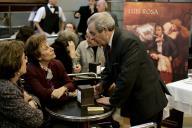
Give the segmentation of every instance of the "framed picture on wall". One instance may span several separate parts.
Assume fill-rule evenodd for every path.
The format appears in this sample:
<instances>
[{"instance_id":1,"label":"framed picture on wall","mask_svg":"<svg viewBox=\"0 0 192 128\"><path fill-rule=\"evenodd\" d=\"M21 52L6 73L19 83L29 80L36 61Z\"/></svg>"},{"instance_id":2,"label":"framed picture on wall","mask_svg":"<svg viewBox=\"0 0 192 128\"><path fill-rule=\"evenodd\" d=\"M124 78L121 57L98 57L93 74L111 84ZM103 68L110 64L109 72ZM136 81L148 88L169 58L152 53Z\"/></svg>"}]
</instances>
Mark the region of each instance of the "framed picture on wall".
<instances>
[{"instance_id":1,"label":"framed picture on wall","mask_svg":"<svg viewBox=\"0 0 192 128\"><path fill-rule=\"evenodd\" d=\"M146 50L153 61L159 72L162 79L165 83L169 83L175 81L186 78L187 74L188 64L188 55L190 40L191 16L192 8L192 3L164 3L142 2L126 2L124 8L123 26L130 31L131 31L137 35L144 44L146 46Z\"/></svg>"}]
</instances>

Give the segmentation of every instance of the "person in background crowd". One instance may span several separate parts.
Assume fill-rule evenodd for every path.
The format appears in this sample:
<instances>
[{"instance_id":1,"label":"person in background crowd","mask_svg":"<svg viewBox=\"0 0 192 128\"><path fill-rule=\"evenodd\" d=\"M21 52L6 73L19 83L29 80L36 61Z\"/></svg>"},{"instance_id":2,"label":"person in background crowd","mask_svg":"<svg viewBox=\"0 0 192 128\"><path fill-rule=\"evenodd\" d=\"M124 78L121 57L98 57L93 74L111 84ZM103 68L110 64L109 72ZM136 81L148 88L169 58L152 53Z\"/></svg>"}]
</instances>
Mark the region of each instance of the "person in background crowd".
<instances>
[{"instance_id":1,"label":"person in background crowd","mask_svg":"<svg viewBox=\"0 0 192 128\"><path fill-rule=\"evenodd\" d=\"M65 24L64 30L68 30L74 32L76 35L77 33L78 39L78 41L77 46L83 39L79 34L78 32L75 24L70 22L68 22L66 23Z\"/></svg>"},{"instance_id":2,"label":"person in background crowd","mask_svg":"<svg viewBox=\"0 0 192 128\"><path fill-rule=\"evenodd\" d=\"M19 40L24 42L25 43L29 37L33 35L34 34L34 30L33 27L29 26L24 26L22 27L21 27L16 35L16 40Z\"/></svg>"},{"instance_id":3,"label":"person in background crowd","mask_svg":"<svg viewBox=\"0 0 192 128\"><path fill-rule=\"evenodd\" d=\"M78 39L77 35L73 32L68 30L63 30L65 31L60 31L57 38L53 44L50 46L53 47L56 55L56 59L60 60L63 64L68 74L76 72L80 72L81 68L81 66L78 62L78 61L75 49L76 46L74 45L78 43L77 39Z\"/></svg>"},{"instance_id":4,"label":"person in background crowd","mask_svg":"<svg viewBox=\"0 0 192 128\"><path fill-rule=\"evenodd\" d=\"M107 2L104 0L98 0L96 6L98 12L105 12L105 11L110 13L113 18L115 22L116 27L118 27L118 23L117 16L114 14L110 12L109 11Z\"/></svg>"},{"instance_id":5,"label":"person in background crowd","mask_svg":"<svg viewBox=\"0 0 192 128\"><path fill-rule=\"evenodd\" d=\"M113 82L116 84L116 88L110 97L107 96L97 99L97 102L107 105L111 105L120 108L121 112L121 116L129 117L130 119L131 126L142 124L142 123L155 122L159 125L157 126L160 127L161 119L162 121L163 110L166 106L168 102L166 98L165 93L169 94L169 93L165 85L161 80L157 71L152 61L149 57L146 51L144 46L141 42L136 36L129 32L115 28L115 23L113 19L109 13L105 12L93 14L88 20L88 30L90 34L90 38L94 40L101 46L105 47L106 66L103 72L103 77L102 81L98 84L94 86L95 90L95 95L101 93L102 91L105 96L105 92Z\"/></svg>"},{"instance_id":6,"label":"person in background crowd","mask_svg":"<svg viewBox=\"0 0 192 128\"><path fill-rule=\"evenodd\" d=\"M24 53L24 46L22 42L13 40L11 41L4 41L0 42L0 127L3 128L36 128L40 126L43 122L43 115L42 111L38 109L38 102L24 90L23 89L20 85L19 81L21 76L25 73L26 73L26 67L27 59Z\"/></svg>"},{"instance_id":7,"label":"person in background crowd","mask_svg":"<svg viewBox=\"0 0 192 128\"><path fill-rule=\"evenodd\" d=\"M76 50L77 54L78 55L80 59L80 63L82 67L81 72L89 72L89 63L100 63L102 67L103 65L104 67L105 59L103 49L103 48L98 46L96 42L90 38L90 35L88 31L86 33L86 40L82 41L78 46Z\"/></svg>"},{"instance_id":8,"label":"person in background crowd","mask_svg":"<svg viewBox=\"0 0 192 128\"><path fill-rule=\"evenodd\" d=\"M66 22L64 28L64 30L68 30L73 32L77 34L78 32L75 24L70 22Z\"/></svg>"},{"instance_id":9,"label":"person in background crowd","mask_svg":"<svg viewBox=\"0 0 192 128\"><path fill-rule=\"evenodd\" d=\"M81 6L78 11L75 12L74 15L75 18L80 18L79 24L78 27L78 32L82 34L82 38L85 39L86 32L87 26L87 19L93 14L97 11L95 5L96 4L95 0L88 0L88 6Z\"/></svg>"},{"instance_id":10,"label":"person in background crowd","mask_svg":"<svg viewBox=\"0 0 192 128\"><path fill-rule=\"evenodd\" d=\"M64 23L66 20L65 16L61 7L57 6L57 0L49 0L48 4L44 6L39 8L37 11L36 15L33 21L34 21L35 26L39 32L43 34L43 33L48 35L54 33L55 33L55 34L59 32L59 30L63 30L64 26Z\"/></svg>"},{"instance_id":11,"label":"person in background crowd","mask_svg":"<svg viewBox=\"0 0 192 128\"><path fill-rule=\"evenodd\" d=\"M29 62L27 66L27 72L24 78L26 82L26 86L25 87L30 90L32 94L36 95L40 100L43 106L45 105L48 106L52 106L64 103L64 101L68 100L71 96L74 96L75 92L75 88L73 84L72 85L72 80L69 78L63 65L59 60L53 59L56 57L54 51L54 49L47 44L45 35L39 34L30 37L27 42L25 48L26 54L28 57Z\"/></svg>"}]
</instances>

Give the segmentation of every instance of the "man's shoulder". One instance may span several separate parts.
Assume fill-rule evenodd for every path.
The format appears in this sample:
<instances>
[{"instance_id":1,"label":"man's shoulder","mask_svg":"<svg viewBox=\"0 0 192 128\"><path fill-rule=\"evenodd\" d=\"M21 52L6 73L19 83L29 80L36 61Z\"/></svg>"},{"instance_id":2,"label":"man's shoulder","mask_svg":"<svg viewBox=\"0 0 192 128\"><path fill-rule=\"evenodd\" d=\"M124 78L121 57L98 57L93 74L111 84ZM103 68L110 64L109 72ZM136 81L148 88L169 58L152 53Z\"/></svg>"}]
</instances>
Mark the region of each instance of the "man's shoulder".
<instances>
[{"instance_id":1,"label":"man's shoulder","mask_svg":"<svg viewBox=\"0 0 192 128\"><path fill-rule=\"evenodd\" d=\"M80 42L79 45L79 46L83 46L88 44L87 41L88 40L84 40Z\"/></svg>"},{"instance_id":2,"label":"man's shoulder","mask_svg":"<svg viewBox=\"0 0 192 128\"><path fill-rule=\"evenodd\" d=\"M139 38L132 32L125 29L121 29L120 32L120 38L124 38L136 40L139 40Z\"/></svg>"},{"instance_id":3,"label":"man's shoulder","mask_svg":"<svg viewBox=\"0 0 192 128\"><path fill-rule=\"evenodd\" d=\"M84 40L80 42L77 48L81 50L87 48L88 47L88 43L87 40Z\"/></svg>"},{"instance_id":4,"label":"man's shoulder","mask_svg":"<svg viewBox=\"0 0 192 128\"><path fill-rule=\"evenodd\" d=\"M41 6L37 11L35 17L39 14L42 14L46 12L45 6Z\"/></svg>"},{"instance_id":5,"label":"man's shoulder","mask_svg":"<svg viewBox=\"0 0 192 128\"><path fill-rule=\"evenodd\" d=\"M89 8L89 6L80 6L80 10L88 10Z\"/></svg>"},{"instance_id":6,"label":"man's shoulder","mask_svg":"<svg viewBox=\"0 0 192 128\"><path fill-rule=\"evenodd\" d=\"M119 42L121 43L116 43L114 42L114 45L118 45L120 49L122 47L124 49L128 49L130 45L131 46L141 44L139 39L136 35L131 32L124 29L119 29L119 30L115 32L114 37L114 41L118 42Z\"/></svg>"},{"instance_id":7,"label":"man's shoulder","mask_svg":"<svg viewBox=\"0 0 192 128\"><path fill-rule=\"evenodd\" d=\"M13 85L12 84L10 81L6 80L0 80L0 86L1 84L0 88L1 88L0 90L2 90L2 88L6 87L12 87L9 85Z\"/></svg>"},{"instance_id":8,"label":"man's shoulder","mask_svg":"<svg viewBox=\"0 0 192 128\"><path fill-rule=\"evenodd\" d=\"M40 11L45 11L46 6L41 6L37 11L37 12Z\"/></svg>"}]
</instances>

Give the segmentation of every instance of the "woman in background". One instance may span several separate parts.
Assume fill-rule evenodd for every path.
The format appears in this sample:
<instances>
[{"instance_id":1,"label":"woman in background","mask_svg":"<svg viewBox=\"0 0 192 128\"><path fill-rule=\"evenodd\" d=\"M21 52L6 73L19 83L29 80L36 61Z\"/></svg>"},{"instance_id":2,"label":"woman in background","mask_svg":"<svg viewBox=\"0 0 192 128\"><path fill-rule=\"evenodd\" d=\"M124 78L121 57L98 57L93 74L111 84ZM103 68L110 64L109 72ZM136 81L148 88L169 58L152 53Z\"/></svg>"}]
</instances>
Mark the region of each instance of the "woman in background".
<instances>
[{"instance_id":1,"label":"woman in background","mask_svg":"<svg viewBox=\"0 0 192 128\"><path fill-rule=\"evenodd\" d=\"M75 72L80 72L81 68L81 66L78 61L79 61L79 58L77 57L75 49L78 42L78 38L76 34L74 32L67 30L63 31L60 31L58 36L54 43L50 46L53 47L56 55L56 59L60 60L63 64L66 69L67 73L69 74Z\"/></svg>"},{"instance_id":2,"label":"woman in background","mask_svg":"<svg viewBox=\"0 0 192 128\"><path fill-rule=\"evenodd\" d=\"M26 67L27 59L24 53L23 43L22 42L13 40L14 41L6 41L0 42L0 127L3 128L19 128L23 127L28 128L35 128L40 126L43 122L43 115L41 110L37 109L37 102L25 91L22 88L18 82L22 74L26 73Z\"/></svg>"},{"instance_id":3,"label":"woman in background","mask_svg":"<svg viewBox=\"0 0 192 128\"><path fill-rule=\"evenodd\" d=\"M66 24L65 22L64 30L72 31L73 32L77 35L78 39L77 45L78 44L82 41L84 40L80 34L79 36L79 32L78 34L77 28L75 24L71 22L67 22Z\"/></svg>"}]
</instances>

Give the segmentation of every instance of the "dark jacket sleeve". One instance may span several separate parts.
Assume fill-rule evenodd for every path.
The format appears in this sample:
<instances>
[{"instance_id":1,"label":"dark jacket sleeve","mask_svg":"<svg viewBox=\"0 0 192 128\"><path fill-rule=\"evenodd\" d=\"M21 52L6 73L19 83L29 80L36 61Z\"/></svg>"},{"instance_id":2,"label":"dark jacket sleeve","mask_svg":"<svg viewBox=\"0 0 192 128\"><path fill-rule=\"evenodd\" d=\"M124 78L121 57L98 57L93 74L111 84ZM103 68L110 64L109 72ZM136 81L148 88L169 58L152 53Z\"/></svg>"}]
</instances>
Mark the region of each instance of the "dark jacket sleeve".
<instances>
[{"instance_id":1,"label":"dark jacket sleeve","mask_svg":"<svg viewBox=\"0 0 192 128\"><path fill-rule=\"evenodd\" d=\"M74 18L78 18L80 17L76 17L75 14L78 13L82 14L82 6L81 6L78 11L75 11L74 16Z\"/></svg>"},{"instance_id":2,"label":"dark jacket sleeve","mask_svg":"<svg viewBox=\"0 0 192 128\"><path fill-rule=\"evenodd\" d=\"M110 103L116 106L120 106L120 105L124 104L129 96L130 95L135 83L137 76L137 75L139 72L139 65L141 56L140 47L137 42L137 40L133 40L132 42L128 43L124 43L123 48L121 48L121 57L119 67L119 73L116 80L116 89L114 93L112 95L110 99ZM129 41L130 40L125 40L125 42ZM123 97L125 98L122 98Z\"/></svg>"}]
</instances>

